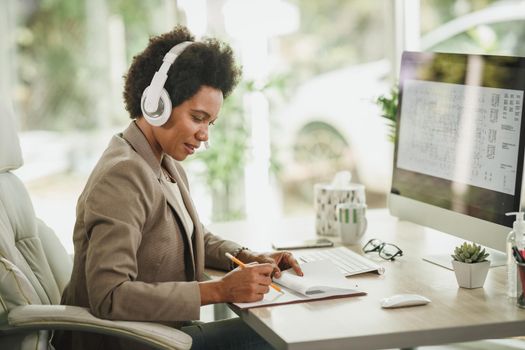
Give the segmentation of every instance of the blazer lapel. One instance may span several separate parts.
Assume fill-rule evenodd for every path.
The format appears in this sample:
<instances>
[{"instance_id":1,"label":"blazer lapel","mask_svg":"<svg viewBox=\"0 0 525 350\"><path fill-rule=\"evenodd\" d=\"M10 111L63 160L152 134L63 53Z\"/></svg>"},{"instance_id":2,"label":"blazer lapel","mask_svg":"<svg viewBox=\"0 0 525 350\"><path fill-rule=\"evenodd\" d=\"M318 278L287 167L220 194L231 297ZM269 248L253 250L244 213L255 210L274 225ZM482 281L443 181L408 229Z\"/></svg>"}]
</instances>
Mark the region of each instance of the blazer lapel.
<instances>
[{"instance_id":1,"label":"blazer lapel","mask_svg":"<svg viewBox=\"0 0 525 350\"><path fill-rule=\"evenodd\" d=\"M177 182L186 208L194 224L192 256L194 263L197 268L196 273L197 277L201 276L204 270L204 254L203 231L198 215L188 190L182 177L171 159L167 156L165 156L163 162L164 166L170 173ZM190 235L190 241L191 239L191 233Z\"/></svg>"},{"instance_id":2,"label":"blazer lapel","mask_svg":"<svg viewBox=\"0 0 525 350\"><path fill-rule=\"evenodd\" d=\"M162 186L162 190L166 197L168 203L176 213L180 220L183 226L182 230L188 239L190 247L191 249L192 245L191 238L192 232L189 232L188 227L184 224L183 211L184 210L179 202L176 198L171 187L175 185L162 178L160 181ZM175 184L178 185L180 190L180 183Z\"/></svg>"}]
</instances>

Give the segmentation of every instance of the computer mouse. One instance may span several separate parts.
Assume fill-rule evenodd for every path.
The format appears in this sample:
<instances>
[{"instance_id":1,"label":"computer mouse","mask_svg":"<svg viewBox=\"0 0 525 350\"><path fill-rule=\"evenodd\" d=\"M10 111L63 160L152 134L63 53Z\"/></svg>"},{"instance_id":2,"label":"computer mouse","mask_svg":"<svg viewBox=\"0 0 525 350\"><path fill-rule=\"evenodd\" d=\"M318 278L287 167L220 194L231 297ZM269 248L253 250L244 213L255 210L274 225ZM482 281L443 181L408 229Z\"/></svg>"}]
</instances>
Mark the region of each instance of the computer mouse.
<instances>
[{"instance_id":1,"label":"computer mouse","mask_svg":"<svg viewBox=\"0 0 525 350\"><path fill-rule=\"evenodd\" d=\"M410 306L423 305L427 304L431 302L431 300L423 296L415 294L397 294L381 299L380 303L382 308L394 308Z\"/></svg>"}]
</instances>

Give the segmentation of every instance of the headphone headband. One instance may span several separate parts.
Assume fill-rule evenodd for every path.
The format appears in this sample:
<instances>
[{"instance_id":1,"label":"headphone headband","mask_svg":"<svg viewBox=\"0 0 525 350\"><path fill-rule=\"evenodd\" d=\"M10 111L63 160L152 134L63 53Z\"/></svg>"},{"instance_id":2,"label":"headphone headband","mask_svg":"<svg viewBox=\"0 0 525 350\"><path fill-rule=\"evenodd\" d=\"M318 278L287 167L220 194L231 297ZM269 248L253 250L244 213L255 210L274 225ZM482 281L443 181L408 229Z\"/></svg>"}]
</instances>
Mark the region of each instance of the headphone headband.
<instances>
[{"instance_id":1,"label":"headphone headband","mask_svg":"<svg viewBox=\"0 0 525 350\"><path fill-rule=\"evenodd\" d=\"M162 65L154 75L150 84L143 92L141 100L141 107L143 115L148 122L155 126L161 126L168 120L171 113L171 101L167 92L164 88L164 85L167 79L167 72L180 54L188 47L195 42L190 41L184 41L171 48L164 56Z\"/></svg>"}]
</instances>

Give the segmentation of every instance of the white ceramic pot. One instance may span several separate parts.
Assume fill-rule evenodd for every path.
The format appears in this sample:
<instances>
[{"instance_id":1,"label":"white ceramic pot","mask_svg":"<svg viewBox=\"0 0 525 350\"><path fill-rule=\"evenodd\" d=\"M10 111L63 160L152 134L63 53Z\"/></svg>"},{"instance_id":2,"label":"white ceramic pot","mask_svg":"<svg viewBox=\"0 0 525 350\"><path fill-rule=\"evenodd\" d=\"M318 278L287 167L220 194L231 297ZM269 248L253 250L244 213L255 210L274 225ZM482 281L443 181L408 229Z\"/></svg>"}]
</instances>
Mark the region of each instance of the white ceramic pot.
<instances>
[{"instance_id":1,"label":"white ceramic pot","mask_svg":"<svg viewBox=\"0 0 525 350\"><path fill-rule=\"evenodd\" d=\"M483 287L490 265L490 261L486 261L478 263L465 263L453 260L452 263L458 284L461 287L470 289Z\"/></svg>"}]
</instances>

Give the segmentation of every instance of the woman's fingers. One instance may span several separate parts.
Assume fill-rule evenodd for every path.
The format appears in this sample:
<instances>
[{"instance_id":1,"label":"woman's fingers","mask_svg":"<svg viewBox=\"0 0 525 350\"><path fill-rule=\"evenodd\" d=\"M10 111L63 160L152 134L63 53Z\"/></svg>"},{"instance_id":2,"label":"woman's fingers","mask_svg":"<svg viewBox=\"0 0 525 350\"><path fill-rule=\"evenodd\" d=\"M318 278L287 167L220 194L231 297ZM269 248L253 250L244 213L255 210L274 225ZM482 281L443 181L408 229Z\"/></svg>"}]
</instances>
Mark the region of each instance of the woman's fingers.
<instances>
[{"instance_id":1,"label":"woman's fingers","mask_svg":"<svg viewBox=\"0 0 525 350\"><path fill-rule=\"evenodd\" d=\"M297 275L302 276L304 275L301 268L299 264L291 252L285 251L277 254L273 256L278 265L278 272L275 272L275 277L279 278L281 274L281 269L284 270L289 268L293 268L293 269Z\"/></svg>"},{"instance_id":2,"label":"woman's fingers","mask_svg":"<svg viewBox=\"0 0 525 350\"><path fill-rule=\"evenodd\" d=\"M298 276L304 276L304 274L299 264L293 255L290 252L290 254L288 257L288 261L290 265Z\"/></svg>"}]
</instances>

